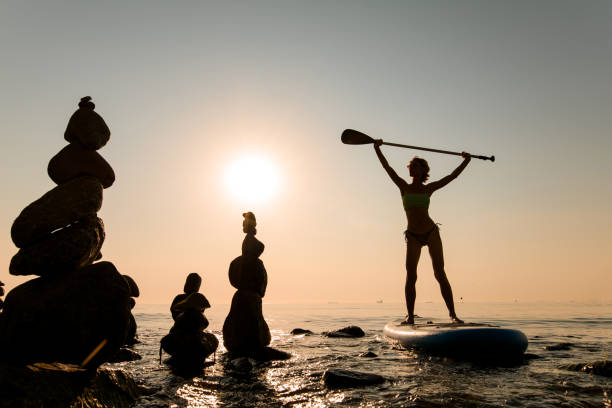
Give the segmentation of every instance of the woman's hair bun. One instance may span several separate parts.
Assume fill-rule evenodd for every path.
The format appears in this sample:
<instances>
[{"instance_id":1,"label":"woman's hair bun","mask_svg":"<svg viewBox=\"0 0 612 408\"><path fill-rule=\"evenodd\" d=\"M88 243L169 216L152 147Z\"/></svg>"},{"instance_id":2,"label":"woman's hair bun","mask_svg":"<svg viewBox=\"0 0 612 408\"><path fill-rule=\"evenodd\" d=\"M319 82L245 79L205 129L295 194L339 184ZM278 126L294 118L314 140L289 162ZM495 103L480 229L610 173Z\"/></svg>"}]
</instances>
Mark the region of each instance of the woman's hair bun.
<instances>
[{"instance_id":1,"label":"woman's hair bun","mask_svg":"<svg viewBox=\"0 0 612 408\"><path fill-rule=\"evenodd\" d=\"M95 105L92 101L91 103L92 97L90 96L86 96L82 98L81 99L78 105L80 109L81 108L89 108L93 110L95 107Z\"/></svg>"}]
</instances>

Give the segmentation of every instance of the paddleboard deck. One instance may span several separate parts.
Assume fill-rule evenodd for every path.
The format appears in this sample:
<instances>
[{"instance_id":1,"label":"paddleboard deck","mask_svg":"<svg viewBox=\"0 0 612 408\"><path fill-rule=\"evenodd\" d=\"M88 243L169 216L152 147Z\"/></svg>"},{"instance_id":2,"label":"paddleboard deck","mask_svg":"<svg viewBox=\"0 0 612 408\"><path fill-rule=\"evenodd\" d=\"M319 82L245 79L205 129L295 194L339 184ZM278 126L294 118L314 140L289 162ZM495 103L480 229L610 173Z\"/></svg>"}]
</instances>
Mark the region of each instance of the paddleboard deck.
<instances>
[{"instance_id":1,"label":"paddleboard deck","mask_svg":"<svg viewBox=\"0 0 612 408\"><path fill-rule=\"evenodd\" d=\"M386 324L383 330L384 335L399 342L403 347L411 349L420 349L432 354L463 357L473 357L510 359L522 356L528 345L527 337L519 330L503 328L491 325L478 323L432 323L408 325L402 325L400 319Z\"/></svg>"}]
</instances>

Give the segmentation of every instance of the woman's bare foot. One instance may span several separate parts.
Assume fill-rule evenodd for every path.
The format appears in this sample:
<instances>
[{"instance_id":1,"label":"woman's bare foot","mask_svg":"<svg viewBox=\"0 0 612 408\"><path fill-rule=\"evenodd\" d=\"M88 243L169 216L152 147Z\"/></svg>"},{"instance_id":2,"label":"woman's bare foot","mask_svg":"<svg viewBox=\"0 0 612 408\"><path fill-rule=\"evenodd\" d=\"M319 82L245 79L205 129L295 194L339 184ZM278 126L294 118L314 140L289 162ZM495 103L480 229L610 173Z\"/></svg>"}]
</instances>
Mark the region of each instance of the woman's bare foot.
<instances>
[{"instance_id":1,"label":"woman's bare foot","mask_svg":"<svg viewBox=\"0 0 612 408\"><path fill-rule=\"evenodd\" d=\"M414 323L414 317L406 316L406 318L399 324L402 325L413 325Z\"/></svg>"}]
</instances>

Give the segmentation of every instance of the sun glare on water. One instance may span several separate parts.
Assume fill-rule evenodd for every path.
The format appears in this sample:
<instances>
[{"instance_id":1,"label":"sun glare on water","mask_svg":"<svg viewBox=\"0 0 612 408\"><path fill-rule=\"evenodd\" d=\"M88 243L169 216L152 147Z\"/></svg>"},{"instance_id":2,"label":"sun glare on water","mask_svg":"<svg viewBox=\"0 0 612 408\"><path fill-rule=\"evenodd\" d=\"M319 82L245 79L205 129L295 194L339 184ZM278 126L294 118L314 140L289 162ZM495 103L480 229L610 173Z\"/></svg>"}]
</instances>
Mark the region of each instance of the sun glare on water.
<instances>
[{"instance_id":1,"label":"sun glare on water","mask_svg":"<svg viewBox=\"0 0 612 408\"><path fill-rule=\"evenodd\" d=\"M240 158L233 162L229 167L226 174L226 184L231 193L239 200L246 203L261 203L266 201L272 197L277 190L279 182L278 172L274 165L266 158L257 156L249 156Z\"/></svg>"}]
</instances>

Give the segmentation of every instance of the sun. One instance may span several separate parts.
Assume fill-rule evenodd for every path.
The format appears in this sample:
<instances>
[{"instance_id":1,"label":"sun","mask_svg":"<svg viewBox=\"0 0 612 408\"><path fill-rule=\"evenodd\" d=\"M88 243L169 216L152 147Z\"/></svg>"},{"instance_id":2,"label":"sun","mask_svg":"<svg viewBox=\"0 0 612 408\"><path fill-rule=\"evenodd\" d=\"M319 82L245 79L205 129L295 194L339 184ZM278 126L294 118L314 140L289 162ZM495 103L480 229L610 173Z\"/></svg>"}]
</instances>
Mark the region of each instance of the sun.
<instances>
[{"instance_id":1,"label":"sun","mask_svg":"<svg viewBox=\"0 0 612 408\"><path fill-rule=\"evenodd\" d=\"M230 192L239 200L246 203L261 203L270 199L276 192L278 187L279 181L278 171L268 158L260 156L244 156L231 163L226 172L226 184Z\"/></svg>"}]
</instances>

